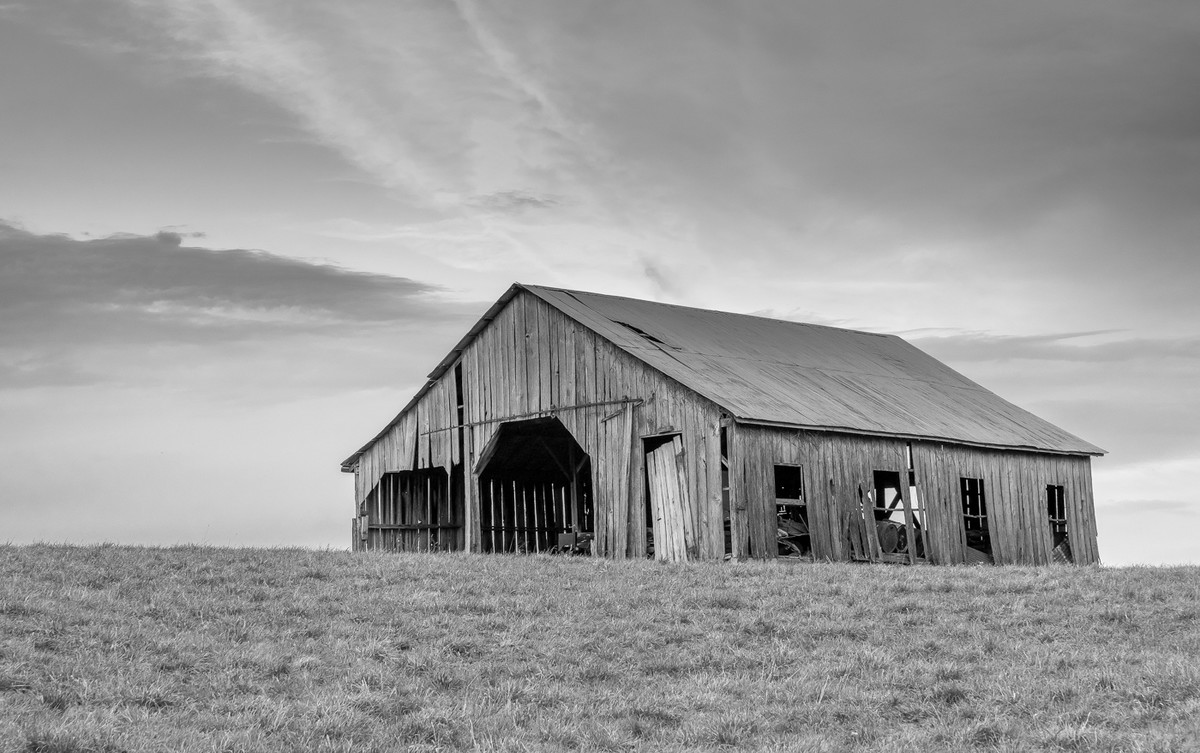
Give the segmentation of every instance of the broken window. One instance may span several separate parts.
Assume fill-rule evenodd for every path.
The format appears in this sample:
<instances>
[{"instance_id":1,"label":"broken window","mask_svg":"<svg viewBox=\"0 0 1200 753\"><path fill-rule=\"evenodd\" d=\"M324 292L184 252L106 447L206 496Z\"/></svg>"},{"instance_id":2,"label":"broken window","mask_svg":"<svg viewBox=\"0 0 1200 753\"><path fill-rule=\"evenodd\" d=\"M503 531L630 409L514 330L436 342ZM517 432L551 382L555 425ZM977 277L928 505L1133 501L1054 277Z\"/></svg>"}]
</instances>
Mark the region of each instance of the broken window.
<instances>
[{"instance_id":1,"label":"broken window","mask_svg":"<svg viewBox=\"0 0 1200 753\"><path fill-rule=\"evenodd\" d=\"M1047 510L1052 540L1052 560L1057 563L1069 563L1074 562L1068 536L1064 486L1058 485L1047 485L1046 490Z\"/></svg>"},{"instance_id":2,"label":"broken window","mask_svg":"<svg viewBox=\"0 0 1200 753\"><path fill-rule=\"evenodd\" d=\"M909 483L909 500L906 506L900 486L902 478L900 472L875 470L873 474L872 511L881 554L911 556L912 560L925 558L924 532L925 528L924 511L920 508L911 483L911 472L905 474Z\"/></svg>"},{"instance_id":3,"label":"broken window","mask_svg":"<svg viewBox=\"0 0 1200 753\"><path fill-rule=\"evenodd\" d=\"M993 561L993 553L989 531L988 515L983 480L974 478L960 477L961 508L966 549L965 554L967 563L989 563Z\"/></svg>"},{"instance_id":4,"label":"broken window","mask_svg":"<svg viewBox=\"0 0 1200 753\"><path fill-rule=\"evenodd\" d=\"M778 551L779 556L802 557L811 556L811 544L809 530L808 513L804 490L802 467L797 465L774 465L775 502L777 511Z\"/></svg>"}]
</instances>

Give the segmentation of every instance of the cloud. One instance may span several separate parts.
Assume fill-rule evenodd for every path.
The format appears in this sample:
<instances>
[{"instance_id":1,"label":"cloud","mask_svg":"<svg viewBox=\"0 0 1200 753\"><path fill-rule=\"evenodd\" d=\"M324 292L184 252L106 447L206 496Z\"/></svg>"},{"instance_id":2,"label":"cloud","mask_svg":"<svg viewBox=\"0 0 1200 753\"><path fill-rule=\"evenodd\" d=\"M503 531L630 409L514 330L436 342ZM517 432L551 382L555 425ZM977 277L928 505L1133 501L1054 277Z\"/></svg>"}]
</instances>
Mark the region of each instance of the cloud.
<instances>
[{"instance_id":1,"label":"cloud","mask_svg":"<svg viewBox=\"0 0 1200 753\"><path fill-rule=\"evenodd\" d=\"M1014 336L983 333L961 333L948 335L908 337L915 346L938 353L939 357L959 362L1027 360L1107 363L1140 360L1153 360L1159 363L1166 359L1182 359L1200 362L1200 337L1151 338L1145 337L1122 337L1121 333L1111 330Z\"/></svg>"},{"instance_id":2,"label":"cloud","mask_svg":"<svg viewBox=\"0 0 1200 753\"><path fill-rule=\"evenodd\" d=\"M589 175L612 215L660 233L669 230L662 218L684 215L700 251L712 257L735 255L764 259L773 274L803 275L815 265L910 274L897 263L904 249L952 245L944 272L961 283L975 261L983 280L1001 266L1005 277L1054 274L1090 280L1095 269L1122 269L1170 281L1179 269L1195 269L1187 253L1198 229L1200 103L1185 94L1200 87L1200 52L1194 41L1200 18L1193 4L1076 1L1049 5L1032 0L967 7L945 0L881 7L876 2L817 1L808 3L613 3L576 7L550 1L489 4L488 32L526 70L539 70L538 86L572 122L584 123L620 168ZM1130 250L1170 263L1138 265Z\"/></svg>"},{"instance_id":3,"label":"cloud","mask_svg":"<svg viewBox=\"0 0 1200 753\"><path fill-rule=\"evenodd\" d=\"M317 139L337 149L356 166L392 187L408 189L414 196L432 196L443 184L435 166L424 157L419 145L404 138L398 131L390 128L381 113L357 96L362 87L346 85L364 71L345 71L331 55L331 50L308 28L293 28L270 14L270 8L229 0L150 2L130 0L125 4L143 19L162 29L174 43L161 53L165 59L182 58L209 75L230 80L292 112ZM406 63L414 63L399 46L393 54L403 56ZM327 17L317 22L337 20Z\"/></svg>"},{"instance_id":4,"label":"cloud","mask_svg":"<svg viewBox=\"0 0 1200 753\"><path fill-rule=\"evenodd\" d=\"M435 213L462 211L472 196L508 191L532 193L586 192L563 173L565 167L596 161L582 130L560 111L534 75L491 29L485 14L472 3L390 3L304 4L234 0L122 0L115 4L130 12L135 30L123 32L130 42L180 76L203 76L228 81L290 112L314 140L334 150L375 181L397 191L409 204Z\"/></svg>"},{"instance_id":5,"label":"cloud","mask_svg":"<svg viewBox=\"0 0 1200 753\"><path fill-rule=\"evenodd\" d=\"M171 360L213 368L223 363L269 360L287 353L294 371L306 343L345 353L364 338L425 328L437 332L448 326L462 326L477 306L447 302L436 287L411 279L363 273L240 248L220 250L184 245L180 233L164 231L148 236L126 235L80 241L63 235L37 234L0 222L0 383L31 386L77 383L128 375L153 362L158 369L169 368Z\"/></svg>"},{"instance_id":6,"label":"cloud","mask_svg":"<svg viewBox=\"0 0 1200 753\"><path fill-rule=\"evenodd\" d=\"M1143 499L1106 502L1098 506L1098 512L1106 516L1115 515L1131 515L1166 514L1192 517L1200 512L1200 504L1192 501L1176 500Z\"/></svg>"},{"instance_id":7,"label":"cloud","mask_svg":"<svg viewBox=\"0 0 1200 753\"><path fill-rule=\"evenodd\" d=\"M527 210L549 209L561 204L560 200L552 196L541 196L518 190L506 190L484 195L472 197L468 200L468 204L485 209L502 212L519 212Z\"/></svg>"},{"instance_id":8,"label":"cloud","mask_svg":"<svg viewBox=\"0 0 1200 753\"><path fill-rule=\"evenodd\" d=\"M455 7L480 50L484 53L494 69L515 90L536 104L546 128L563 138L571 141L577 146L587 148L577 126L568 120L546 90L543 84L532 75L512 49L505 44L485 20L481 8L472 0L454 0Z\"/></svg>"},{"instance_id":9,"label":"cloud","mask_svg":"<svg viewBox=\"0 0 1200 753\"><path fill-rule=\"evenodd\" d=\"M1200 439L1193 417L1200 414L1200 339L1193 334L1175 337L1134 335L1121 330L1046 333L1020 336L975 332L957 332L934 336L917 333L902 333L911 343L962 372L989 389L1111 452L1103 463L1125 464L1138 461L1159 461L1193 456L1200 451Z\"/></svg>"},{"instance_id":10,"label":"cloud","mask_svg":"<svg viewBox=\"0 0 1200 753\"><path fill-rule=\"evenodd\" d=\"M414 280L352 271L258 251L238 249L217 250L183 245L183 235L165 230L150 236L127 235L81 241L62 235L39 235L0 221L0 325L15 335L37 321L69 315L82 324L89 318L110 316L170 327L164 334L174 338L216 327L232 338L253 336L257 331L296 327L344 327L354 324L390 322L428 315L436 309L430 297L438 288Z\"/></svg>"},{"instance_id":11,"label":"cloud","mask_svg":"<svg viewBox=\"0 0 1200 753\"><path fill-rule=\"evenodd\" d=\"M513 244L551 270L592 254L602 230L616 239L600 250L610 259L630 247L671 272L681 295L712 298L692 286L778 296L804 282L828 292L805 308L848 318L842 283L885 275L896 284L925 285L918 293L930 308L978 295L1039 297L1018 315L1035 319L1058 299L1084 301L1090 310L1145 308L1170 294L1171 306L1191 315L1198 305L1184 283L1196 270L1200 105L1185 93L1200 87L1200 61L1193 40L1200 18L1188 4L1137 6L1119 0L1072 0L1052 6L1028 0L970 8L942 0L886 8L855 0L742 4L681 2L572 5L543 0L292 3L275 0L112 0L130 23L93 22L92 36L125 35L151 69L227 82L290 113L300 128L406 203L395 214L434 230L486 223L490 242ZM434 253L480 255L449 235ZM605 276L641 280L641 276L613 263ZM720 270L718 286L691 269ZM581 230L557 244L565 224Z\"/></svg>"}]
</instances>

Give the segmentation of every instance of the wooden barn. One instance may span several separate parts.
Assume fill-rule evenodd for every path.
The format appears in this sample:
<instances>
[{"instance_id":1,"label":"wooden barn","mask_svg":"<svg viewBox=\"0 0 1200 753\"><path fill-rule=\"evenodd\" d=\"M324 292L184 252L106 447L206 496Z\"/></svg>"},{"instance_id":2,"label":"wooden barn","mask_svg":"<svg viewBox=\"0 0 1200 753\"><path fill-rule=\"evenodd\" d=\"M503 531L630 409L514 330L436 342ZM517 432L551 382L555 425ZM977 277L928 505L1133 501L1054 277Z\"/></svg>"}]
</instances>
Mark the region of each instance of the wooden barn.
<instances>
[{"instance_id":1,"label":"wooden barn","mask_svg":"<svg viewBox=\"0 0 1200 753\"><path fill-rule=\"evenodd\" d=\"M785 557L911 563L1098 563L1090 458L1104 451L1002 399L894 335L884 335L515 283L431 372L428 382L381 432L344 462L341 470L355 474L354 548L375 550L465 550L501 553L571 552L618 558L651 556L671 561Z\"/></svg>"}]
</instances>

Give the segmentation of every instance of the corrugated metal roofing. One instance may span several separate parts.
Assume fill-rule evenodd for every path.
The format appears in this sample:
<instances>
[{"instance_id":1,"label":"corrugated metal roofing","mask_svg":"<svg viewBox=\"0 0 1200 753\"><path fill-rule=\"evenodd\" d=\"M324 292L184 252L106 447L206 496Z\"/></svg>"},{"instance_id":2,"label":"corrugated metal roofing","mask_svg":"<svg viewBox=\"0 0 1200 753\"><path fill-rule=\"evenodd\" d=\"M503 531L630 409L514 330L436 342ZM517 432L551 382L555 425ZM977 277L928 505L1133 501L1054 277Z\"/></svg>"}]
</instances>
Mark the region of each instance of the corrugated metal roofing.
<instances>
[{"instance_id":1,"label":"corrugated metal roofing","mask_svg":"<svg viewBox=\"0 0 1200 753\"><path fill-rule=\"evenodd\" d=\"M1096 455L1104 451L990 392L898 337L570 290L521 285L525 289L653 367L726 409L739 421L818 429L948 440L977 445Z\"/></svg>"},{"instance_id":2,"label":"corrugated metal roofing","mask_svg":"<svg viewBox=\"0 0 1200 753\"><path fill-rule=\"evenodd\" d=\"M1105 451L1006 401L898 337L570 290L514 283L431 372L428 382L381 432L341 464L349 472L362 454L390 429L455 362L461 353L522 288L614 343L618 347L724 408L742 422L948 441L990 447L1029 449L1071 454L1101 455Z\"/></svg>"}]
</instances>

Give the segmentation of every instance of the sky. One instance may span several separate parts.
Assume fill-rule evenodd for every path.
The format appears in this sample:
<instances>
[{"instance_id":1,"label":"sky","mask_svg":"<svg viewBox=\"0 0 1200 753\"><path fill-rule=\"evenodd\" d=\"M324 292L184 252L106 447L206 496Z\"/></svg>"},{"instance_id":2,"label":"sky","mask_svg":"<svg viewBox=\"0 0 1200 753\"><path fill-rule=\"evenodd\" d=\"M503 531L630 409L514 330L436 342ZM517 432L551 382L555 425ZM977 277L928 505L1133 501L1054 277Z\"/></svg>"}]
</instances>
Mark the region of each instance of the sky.
<instances>
[{"instance_id":1,"label":"sky","mask_svg":"<svg viewBox=\"0 0 1200 753\"><path fill-rule=\"evenodd\" d=\"M1200 24L1195 0L769 1L342 0L0 0L0 541L348 547L353 481L338 464L382 428L485 309L515 281L898 334L991 390L1109 451L1093 463L1101 556L1107 565L1200 563Z\"/></svg>"}]
</instances>

